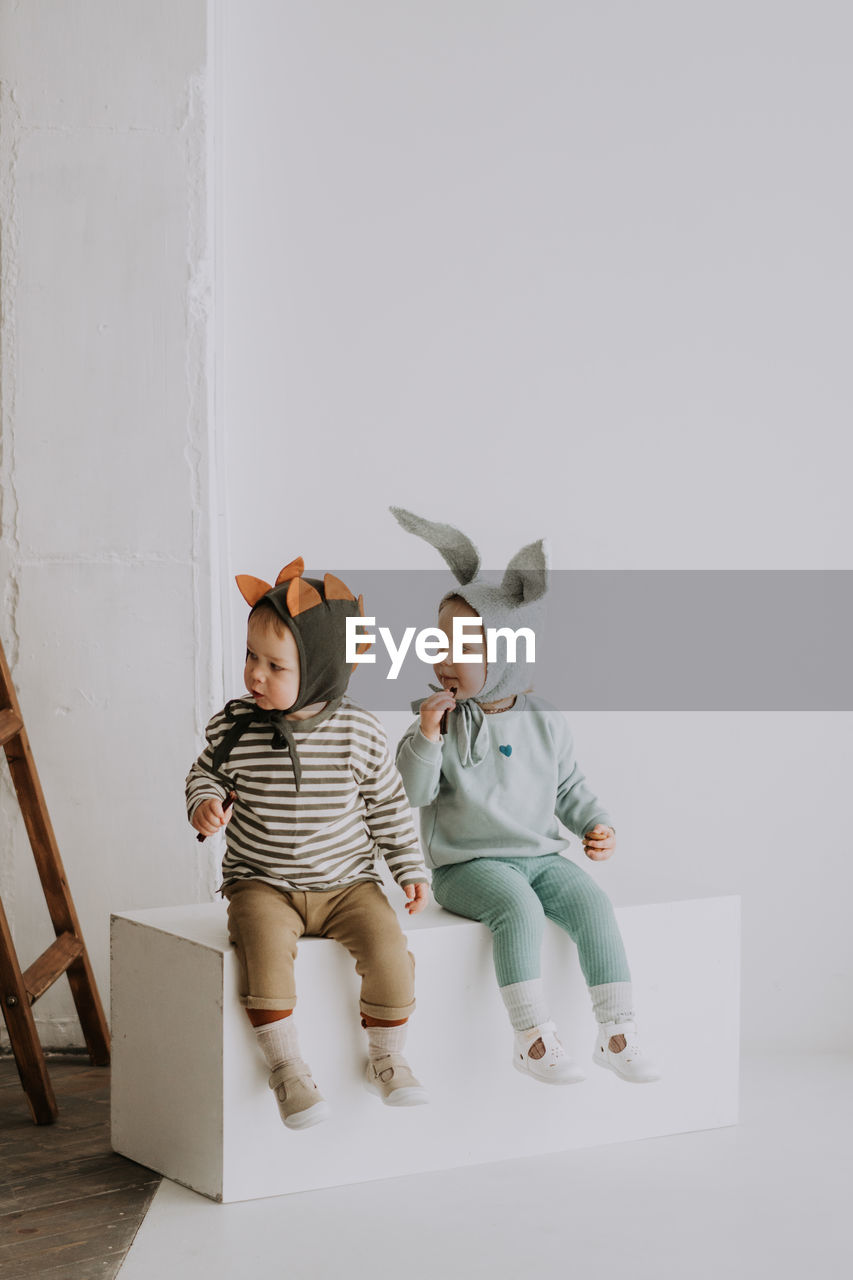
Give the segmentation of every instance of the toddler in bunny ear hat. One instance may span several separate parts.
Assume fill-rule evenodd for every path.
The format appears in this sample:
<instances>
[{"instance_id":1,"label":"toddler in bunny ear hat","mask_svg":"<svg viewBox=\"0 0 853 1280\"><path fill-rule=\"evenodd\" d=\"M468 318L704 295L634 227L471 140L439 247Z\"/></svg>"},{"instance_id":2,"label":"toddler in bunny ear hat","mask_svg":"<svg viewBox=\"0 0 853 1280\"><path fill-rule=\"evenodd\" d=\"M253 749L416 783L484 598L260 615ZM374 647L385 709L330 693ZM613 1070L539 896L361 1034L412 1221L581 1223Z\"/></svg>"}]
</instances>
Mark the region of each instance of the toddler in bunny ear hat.
<instances>
[{"instance_id":1,"label":"toddler in bunny ear hat","mask_svg":"<svg viewBox=\"0 0 853 1280\"><path fill-rule=\"evenodd\" d=\"M544 543L528 544L512 558L499 585L481 578L479 553L469 537L451 525L431 522L399 508L390 508L401 526L439 550L459 584L439 601L438 625L448 638L448 655L433 667L440 688L413 706L419 716L398 745L397 762L410 803L421 811L422 838L435 899L449 911L483 922L491 930L497 982L514 1032L513 1062L516 1069L542 1083L571 1084L585 1078L559 1039L541 977L541 946L547 917L574 939L598 1028L592 1060L627 1082L646 1083L660 1079L660 1071L641 1047L636 1025L631 976L623 943L610 900L590 875L564 854L569 845L559 823L581 839L586 856L594 862L610 858L616 845L611 818L580 772L565 715L531 692L533 668L525 659L525 644L517 644L514 662L507 644L488 654L483 640L492 629L530 629L535 635L549 581ZM451 643L454 624L462 620L470 640L456 655Z\"/></svg>"}]
</instances>

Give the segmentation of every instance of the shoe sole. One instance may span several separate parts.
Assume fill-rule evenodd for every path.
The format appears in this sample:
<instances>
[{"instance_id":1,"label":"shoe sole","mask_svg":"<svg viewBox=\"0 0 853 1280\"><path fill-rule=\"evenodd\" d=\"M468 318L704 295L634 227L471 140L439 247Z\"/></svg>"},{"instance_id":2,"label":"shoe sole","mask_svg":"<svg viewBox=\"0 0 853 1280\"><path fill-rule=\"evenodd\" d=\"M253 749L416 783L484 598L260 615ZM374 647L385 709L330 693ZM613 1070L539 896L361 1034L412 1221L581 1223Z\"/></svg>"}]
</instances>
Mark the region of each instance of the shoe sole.
<instances>
[{"instance_id":1,"label":"shoe sole","mask_svg":"<svg viewBox=\"0 0 853 1280\"><path fill-rule=\"evenodd\" d=\"M519 1073L538 1082L553 1085L567 1085L584 1082L586 1076L581 1073L575 1075L563 1077L544 1077L536 1074L528 1070L517 1062L513 1060L513 1065Z\"/></svg>"},{"instance_id":2,"label":"shoe sole","mask_svg":"<svg viewBox=\"0 0 853 1280\"><path fill-rule=\"evenodd\" d=\"M294 1113L283 1120L284 1125L290 1129L298 1130L310 1127L325 1121L330 1116L330 1109L328 1103L321 1101L302 1111Z\"/></svg>"},{"instance_id":3,"label":"shoe sole","mask_svg":"<svg viewBox=\"0 0 853 1280\"><path fill-rule=\"evenodd\" d=\"M371 1093L380 1098L385 1105L396 1107L413 1106L428 1104L429 1096L424 1088L411 1086L394 1090L385 1095L381 1089L366 1081L365 1086Z\"/></svg>"},{"instance_id":4,"label":"shoe sole","mask_svg":"<svg viewBox=\"0 0 853 1280\"><path fill-rule=\"evenodd\" d=\"M658 1082L661 1078L660 1074L640 1078L624 1074L609 1062L594 1055L592 1060L594 1064L602 1069L608 1070L622 1080L628 1083L643 1084Z\"/></svg>"}]
</instances>

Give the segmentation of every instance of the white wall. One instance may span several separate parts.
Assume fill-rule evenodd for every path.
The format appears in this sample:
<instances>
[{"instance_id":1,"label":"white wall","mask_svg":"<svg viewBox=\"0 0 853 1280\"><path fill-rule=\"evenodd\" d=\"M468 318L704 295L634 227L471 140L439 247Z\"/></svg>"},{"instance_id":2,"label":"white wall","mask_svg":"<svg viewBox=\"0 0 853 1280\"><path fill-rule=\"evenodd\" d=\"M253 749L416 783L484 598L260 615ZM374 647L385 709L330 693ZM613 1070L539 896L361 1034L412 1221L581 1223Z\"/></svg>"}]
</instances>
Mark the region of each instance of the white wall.
<instances>
[{"instance_id":1,"label":"white wall","mask_svg":"<svg viewBox=\"0 0 853 1280\"><path fill-rule=\"evenodd\" d=\"M851 177L844 156L850 115L850 9L841 3L562 3L558 0L292 3L224 1L222 78L224 398L230 543L223 570L267 577L300 552L315 568L436 568L435 554L399 531L385 511L391 501L463 526L497 567L523 542L547 533L555 568L717 569L851 568L849 382ZM583 763L618 817L620 855L596 874L618 902L737 892L745 895L744 1034L749 1045L851 1047L847 902L851 886L850 714L773 713L585 714L571 717ZM230 684L237 693L244 610L232 589ZM392 736L407 722L403 715L386 717Z\"/></svg>"},{"instance_id":2,"label":"white wall","mask_svg":"<svg viewBox=\"0 0 853 1280\"><path fill-rule=\"evenodd\" d=\"M0 558L1 629L61 852L105 1004L108 997L108 919L110 910L206 898L215 872L186 825L181 786L209 706L221 684L216 613L210 587L212 497L208 440L212 271L208 239L209 163L206 9L205 0L33 1L23 6L4 0L0 4L0 209L2 213L2 552ZM5 764L0 767L0 890L24 967L53 937ZM35 1006L42 1041L49 1046L83 1043L64 979Z\"/></svg>"},{"instance_id":3,"label":"white wall","mask_svg":"<svg viewBox=\"0 0 853 1280\"><path fill-rule=\"evenodd\" d=\"M222 19L220 198L225 249L217 296L222 315L224 441L213 433L210 31L204 0L0 1L0 520L0 621L63 855L105 999L108 911L208 899L216 882L215 850L197 846L185 822L181 787L208 713L221 700L219 586L232 604L227 691L238 691L242 611L227 580L238 570L268 575L299 551L318 567L436 567L430 550L401 534L384 511L390 501L463 524L497 566L523 541L547 532L557 568L851 568L847 382L850 178L844 165L850 15L843 4L608 4L442 2L214 3ZM610 714L571 717L586 770L619 816L620 855L598 874L617 902L743 892L747 1041L849 1047L850 958L845 904L850 893L850 715ZM0 888L25 964L51 937L5 767L0 768ZM35 1007L46 1044L81 1043L63 983ZM233 538L220 552L216 537L227 506ZM394 736L407 717L387 717Z\"/></svg>"}]
</instances>

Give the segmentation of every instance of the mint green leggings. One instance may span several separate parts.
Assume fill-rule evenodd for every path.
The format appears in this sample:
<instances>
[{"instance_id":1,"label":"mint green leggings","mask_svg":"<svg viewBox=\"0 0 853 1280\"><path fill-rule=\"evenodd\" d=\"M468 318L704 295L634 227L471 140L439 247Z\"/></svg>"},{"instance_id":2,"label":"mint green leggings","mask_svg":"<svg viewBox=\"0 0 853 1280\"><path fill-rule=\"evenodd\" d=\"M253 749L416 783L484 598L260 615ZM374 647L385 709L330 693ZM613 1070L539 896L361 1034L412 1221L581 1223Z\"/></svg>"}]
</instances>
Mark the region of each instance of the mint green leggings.
<instances>
[{"instance_id":1,"label":"mint green leggings","mask_svg":"<svg viewBox=\"0 0 853 1280\"><path fill-rule=\"evenodd\" d=\"M523 858L481 858L437 868L432 873L433 897L449 911L484 923L492 931L495 966L499 987L541 977L540 955L546 917L565 930L577 945L581 969L588 987L631 980L622 938L608 897L585 871L559 854Z\"/></svg>"}]
</instances>

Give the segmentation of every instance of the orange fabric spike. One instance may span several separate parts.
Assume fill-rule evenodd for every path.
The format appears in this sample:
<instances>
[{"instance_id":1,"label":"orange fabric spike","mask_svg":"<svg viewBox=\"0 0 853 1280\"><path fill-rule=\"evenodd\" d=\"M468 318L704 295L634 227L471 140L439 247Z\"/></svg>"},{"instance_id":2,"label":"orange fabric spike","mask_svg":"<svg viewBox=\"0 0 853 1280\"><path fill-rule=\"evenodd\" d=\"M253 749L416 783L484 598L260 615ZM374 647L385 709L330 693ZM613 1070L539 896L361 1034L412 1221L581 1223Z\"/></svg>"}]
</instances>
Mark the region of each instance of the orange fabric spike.
<instances>
[{"instance_id":1,"label":"orange fabric spike","mask_svg":"<svg viewBox=\"0 0 853 1280\"><path fill-rule=\"evenodd\" d=\"M296 558L283 568L278 575L275 585L277 586L296 577L300 577L304 571L304 561L301 556Z\"/></svg>"},{"instance_id":2,"label":"orange fabric spike","mask_svg":"<svg viewBox=\"0 0 853 1280\"><path fill-rule=\"evenodd\" d=\"M366 652L372 647L372 642L364 640L358 645L356 652L359 654ZM364 618L365 614L363 596L360 594L358 598L359 615Z\"/></svg>"},{"instance_id":3,"label":"orange fabric spike","mask_svg":"<svg viewBox=\"0 0 853 1280\"><path fill-rule=\"evenodd\" d=\"M287 591L286 602L291 617L295 617L323 602L322 598L315 588L308 582L299 577L294 577L291 581Z\"/></svg>"},{"instance_id":4,"label":"orange fabric spike","mask_svg":"<svg viewBox=\"0 0 853 1280\"><path fill-rule=\"evenodd\" d=\"M324 588L326 600L338 599L351 600L356 600L350 589L339 579L330 573L324 574Z\"/></svg>"},{"instance_id":5,"label":"orange fabric spike","mask_svg":"<svg viewBox=\"0 0 853 1280\"><path fill-rule=\"evenodd\" d=\"M242 574L244 575L237 575L235 580L242 596L252 608L271 588L271 584L254 576Z\"/></svg>"}]
</instances>

